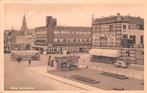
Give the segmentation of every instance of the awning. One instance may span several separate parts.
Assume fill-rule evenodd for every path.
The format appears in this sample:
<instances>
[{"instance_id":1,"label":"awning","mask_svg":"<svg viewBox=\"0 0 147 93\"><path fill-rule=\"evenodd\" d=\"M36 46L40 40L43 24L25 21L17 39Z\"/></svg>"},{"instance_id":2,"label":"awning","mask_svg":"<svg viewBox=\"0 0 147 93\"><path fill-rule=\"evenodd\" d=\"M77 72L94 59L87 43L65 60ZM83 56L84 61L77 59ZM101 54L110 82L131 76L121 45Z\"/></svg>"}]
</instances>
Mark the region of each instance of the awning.
<instances>
[{"instance_id":1,"label":"awning","mask_svg":"<svg viewBox=\"0 0 147 93\"><path fill-rule=\"evenodd\" d=\"M120 50L108 49L90 49L90 52L89 50L90 55L104 56L109 57L119 57L120 55Z\"/></svg>"}]
</instances>

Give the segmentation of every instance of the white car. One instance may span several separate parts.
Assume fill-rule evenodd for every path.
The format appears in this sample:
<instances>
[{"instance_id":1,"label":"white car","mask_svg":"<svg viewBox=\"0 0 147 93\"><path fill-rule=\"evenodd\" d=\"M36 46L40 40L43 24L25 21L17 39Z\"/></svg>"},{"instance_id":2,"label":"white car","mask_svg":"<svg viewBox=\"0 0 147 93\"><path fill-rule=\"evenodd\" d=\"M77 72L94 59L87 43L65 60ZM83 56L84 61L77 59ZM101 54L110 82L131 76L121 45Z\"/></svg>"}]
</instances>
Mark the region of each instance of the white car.
<instances>
[{"instance_id":1,"label":"white car","mask_svg":"<svg viewBox=\"0 0 147 93\"><path fill-rule=\"evenodd\" d=\"M117 61L117 62L113 64L117 67L128 68L128 63L121 61Z\"/></svg>"}]
</instances>

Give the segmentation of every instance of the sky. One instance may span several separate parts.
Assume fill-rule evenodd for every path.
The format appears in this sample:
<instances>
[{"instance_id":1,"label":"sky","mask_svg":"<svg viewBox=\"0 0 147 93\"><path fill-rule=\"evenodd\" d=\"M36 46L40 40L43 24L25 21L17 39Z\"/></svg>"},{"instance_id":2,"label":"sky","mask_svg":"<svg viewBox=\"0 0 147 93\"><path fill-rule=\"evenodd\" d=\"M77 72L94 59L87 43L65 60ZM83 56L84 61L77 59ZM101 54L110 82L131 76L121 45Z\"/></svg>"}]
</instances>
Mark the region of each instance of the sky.
<instances>
[{"instance_id":1,"label":"sky","mask_svg":"<svg viewBox=\"0 0 147 93\"><path fill-rule=\"evenodd\" d=\"M63 26L91 26L92 16L93 14L95 18L97 18L106 17L115 15L118 13L120 13L122 15L127 15L139 17L139 16L143 18L144 18L144 8L143 4L5 4L4 7L4 29L11 29L13 25L13 28L18 30L21 28L23 16L25 13L28 28L33 28L46 25L46 16L52 16L57 19L57 24Z\"/></svg>"}]
</instances>

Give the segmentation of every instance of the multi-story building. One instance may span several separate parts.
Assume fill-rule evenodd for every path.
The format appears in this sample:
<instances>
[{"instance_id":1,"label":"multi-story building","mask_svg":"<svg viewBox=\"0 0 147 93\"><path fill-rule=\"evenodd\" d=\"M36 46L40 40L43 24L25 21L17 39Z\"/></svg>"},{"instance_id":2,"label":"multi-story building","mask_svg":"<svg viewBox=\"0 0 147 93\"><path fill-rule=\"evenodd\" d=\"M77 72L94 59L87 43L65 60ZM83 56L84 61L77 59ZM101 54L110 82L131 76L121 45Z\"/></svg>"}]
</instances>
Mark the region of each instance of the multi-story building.
<instances>
[{"instance_id":1,"label":"multi-story building","mask_svg":"<svg viewBox=\"0 0 147 93\"><path fill-rule=\"evenodd\" d=\"M43 27L37 27L35 28L35 32L34 45L32 47L33 49L38 50L42 50L42 51L47 48L48 42L47 28L46 26L41 26Z\"/></svg>"},{"instance_id":2,"label":"multi-story building","mask_svg":"<svg viewBox=\"0 0 147 93\"><path fill-rule=\"evenodd\" d=\"M62 50L67 50L68 52L81 51L88 51L91 47L91 28L89 27L78 27L62 26L57 26L57 22L55 18L52 18L52 16L47 16L46 21L46 26L38 27L35 28L35 37L34 48L38 50L46 50L46 48L49 53L58 53L64 51Z\"/></svg>"},{"instance_id":3,"label":"multi-story building","mask_svg":"<svg viewBox=\"0 0 147 93\"><path fill-rule=\"evenodd\" d=\"M46 26L38 27L35 28L35 38L33 48L37 50L42 50L40 51L46 50L48 46L52 46L53 40L53 35L54 37L53 32L53 31L57 23L55 18L52 18L52 16L47 16L46 19Z\"/></svg>"},{"instance_id":4,"label":"multi-story building","mask_svg":"<svg viewBox=\"0 0 147 93\"><path fill-rule=\"evenodd\" d=\"M126 16L121 16L119 13L115 16L113 16L101 18L97 18L95 19L93 18L92 24L93 32L92 30L93 36L93 47L98 47L98 48L102 47L103 48L107 47L109 48L111 47L116 48L120 48L121 46L121 42L124 37L127 37L128 39L132 39L133 43L133 47L135 47L137 45L141 47L142 46L143 48L143 41L144 25L144 20L142 18L138 17Z\"/></svg>"},{"instance_id":5,"label":"multi-story building","mask_svg":"<svg viewBox=\"0 0 147 93\"><path fill-rule=\"evenodd\" d=\"M131 63L140 64L144 64L144 62L143 58L144 54L143 49L144 45L143 41L144 37L144 19L139 17L134 17L127 15L129 16L121 16L119 12L116 16L105 17L101 18L93 18L92 23L92 35L93 43L92 41L93 47L94 48L102 49L101 48L108 50L108 52L110 48L111 49L117 50L117 52L121 51L120 52L120 56L116 55L115 60L116 60L116 57L120 57L121 60L127 61ZM105 54L106 55L104 59L105 59L107 63L109 61L106 59L110 59L108 60L115 59L111 57L111 55L107 56L107 52L105 51L106 54L103 53L103 58ZM113 56L113 53L118 54L118 53L112 52L112 54ZM136 55L141 54L140 57ZM115 61L114 61L110 63L113 63L117 61ZM97 58L99 57L94 57ZM102 57L101 58L102 60Z\"/></svg>"},{"instance_id":6,"label":"multi-story building","mask_svg":"<svg viewBox=\"0 0 147 93\"><path fill-rule=\"evenodd\" d=\"M47 27L45 26L41 27L39 27L35 28L35 43L34 41L35 45L47 46L48 45L47 32Z\"/></svg>"},{"instance_id":7,"label":"multi-story building","mask_svg":"<svg viewBox=\"0 0 147 93\"><path fill-rule=\"evenodd\" d=\"M54 30L54 37L52 47L49 48L49 51L52 52L60 52L64 50L67 50L69 52L77 52L75 51L79 52L78 51L84 52L89 51L89 50L91 47L91 28L89 27L79 27L63 26L57 26Z\"/></svg>"}]
</instances>

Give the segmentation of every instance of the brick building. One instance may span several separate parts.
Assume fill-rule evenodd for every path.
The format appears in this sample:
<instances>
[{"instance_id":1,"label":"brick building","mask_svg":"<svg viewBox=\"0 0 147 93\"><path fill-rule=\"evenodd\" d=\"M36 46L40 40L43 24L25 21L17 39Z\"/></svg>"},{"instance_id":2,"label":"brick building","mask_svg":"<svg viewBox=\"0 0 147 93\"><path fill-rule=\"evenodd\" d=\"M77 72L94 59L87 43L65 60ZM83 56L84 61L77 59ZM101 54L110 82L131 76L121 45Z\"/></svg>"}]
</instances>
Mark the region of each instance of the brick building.
<instances>
[{"instance_id":1,"label":"brick building","mask_svg":"<svg viewBox=\"0 0 147 93\"><path fill-rule=\"evenodd\" d=\"M127 15L128 16L123 16L119 13L115 16L106 17L100 18L93 18L92 21L92 37L93 41L92 44L94 49L104 49L108 50L109 49L114 50L112 49L120 51L120 59L131 63L134 64L144 64L144 27L144 19L139 17L134 17ZM105 57L104 60L107 60L106 62L108 62L108 59L110 60L114 58L109 57L104 56L105 55L107 55L107 53L102 55ZM139 54L141 54L140 56L136 56ZM112 54L114 53L113 51ZM111 63L113 63L112 61ZM102 57L101 58L102 60Z\"/></svg>"},{"instance_id":2,"label":"brick building","mask_svg":"<svg viewBox=\"0 0 147 93\"><path fill-rule=\"evenodd\" d=\"M128 39L132 39L133 43L133 47L139 46L137 47L143 47L143 42L144 24L144 20L142 18L138 17L126 16L121 16L119 13L115 16L113 16L101 18L93 18L92 27L93 32L92 30L93 36L92 35L93 40L93 47L98 47L98 48L102 47L103 48L108 47L108 48L112 47L113 48L117 48L121 47L121 42L124 37L127 37Z\"/></svg>"}]
</instances>

